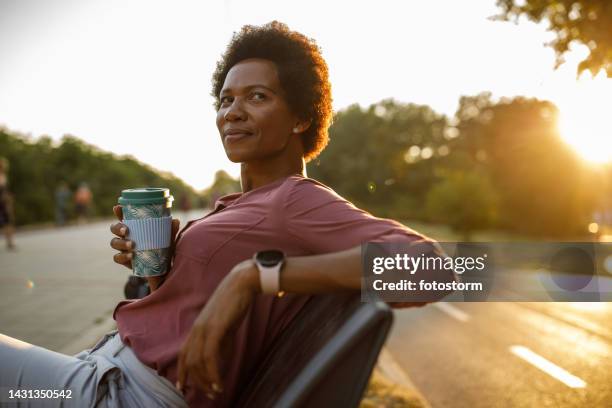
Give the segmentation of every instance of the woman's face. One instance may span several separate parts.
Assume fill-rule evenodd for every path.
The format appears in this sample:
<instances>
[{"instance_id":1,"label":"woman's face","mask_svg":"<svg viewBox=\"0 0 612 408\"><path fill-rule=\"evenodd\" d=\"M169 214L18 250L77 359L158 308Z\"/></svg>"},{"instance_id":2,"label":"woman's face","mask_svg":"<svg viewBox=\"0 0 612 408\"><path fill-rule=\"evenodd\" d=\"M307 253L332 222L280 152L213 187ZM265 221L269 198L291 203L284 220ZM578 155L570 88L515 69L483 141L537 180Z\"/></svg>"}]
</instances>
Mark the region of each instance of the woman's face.
<instances>
[{"instance_id":1,"label":"woman's face","mask_svg":"<svg viewBox=\"0 0 612 408\"><path fill-rule=\"evenodd\" d=\"M253 162L283 155L295 155L295 149L288 149L289 143L301 142L293 130L299 122L297 116L292 113L286 101L279 81L276 67L273 62L262 59L247 59L233 66L228 72L219 96L220 102L216 122L228 158L233 162Z\"/></svg>"}]
</instances>

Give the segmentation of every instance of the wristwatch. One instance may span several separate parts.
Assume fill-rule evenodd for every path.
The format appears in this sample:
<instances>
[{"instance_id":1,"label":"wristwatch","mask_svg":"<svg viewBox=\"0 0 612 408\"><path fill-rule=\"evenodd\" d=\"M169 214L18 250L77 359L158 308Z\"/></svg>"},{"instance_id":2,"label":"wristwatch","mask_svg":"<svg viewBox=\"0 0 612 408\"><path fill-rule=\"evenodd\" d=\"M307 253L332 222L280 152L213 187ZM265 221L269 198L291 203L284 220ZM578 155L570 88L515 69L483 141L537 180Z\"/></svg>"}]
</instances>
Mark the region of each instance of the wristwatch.
<instances>
[{"instance_id":1,"label":"wristwatch","mask_svg":"<svg viewBox=\"0 0 612 408\"><path fill-rule=\"evenodd\" d=\"M280 291L280 273L285 261L285 255L282 251L276 250L266 250L264 251L260 251L255 254L253 259L258 268L262 293L267 294L274 294L280 297L285 293Z\"/></svg>"}]
</instances>

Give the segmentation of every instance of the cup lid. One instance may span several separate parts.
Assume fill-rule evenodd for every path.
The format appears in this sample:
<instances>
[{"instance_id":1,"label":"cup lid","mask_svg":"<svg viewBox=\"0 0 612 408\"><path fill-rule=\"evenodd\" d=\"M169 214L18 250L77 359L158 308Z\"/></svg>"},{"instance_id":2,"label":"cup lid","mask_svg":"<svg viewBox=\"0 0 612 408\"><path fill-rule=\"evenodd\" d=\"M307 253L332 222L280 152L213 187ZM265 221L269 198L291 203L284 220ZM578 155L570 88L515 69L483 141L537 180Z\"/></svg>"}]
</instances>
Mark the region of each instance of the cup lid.
<instances>
[{"instance_id":1,"label":"cup lid","mask_svg":"<svg viewBox=\"0 0 612 408\"><path fill-rule=\"evenodd\" d=\"M127 204L154 204L165 203L169 201L173 201L173 199L168 188L162 188L144 187L140 188L126 189L122 191L118 201L120 205Z\"/></svg>"}]
</instances>

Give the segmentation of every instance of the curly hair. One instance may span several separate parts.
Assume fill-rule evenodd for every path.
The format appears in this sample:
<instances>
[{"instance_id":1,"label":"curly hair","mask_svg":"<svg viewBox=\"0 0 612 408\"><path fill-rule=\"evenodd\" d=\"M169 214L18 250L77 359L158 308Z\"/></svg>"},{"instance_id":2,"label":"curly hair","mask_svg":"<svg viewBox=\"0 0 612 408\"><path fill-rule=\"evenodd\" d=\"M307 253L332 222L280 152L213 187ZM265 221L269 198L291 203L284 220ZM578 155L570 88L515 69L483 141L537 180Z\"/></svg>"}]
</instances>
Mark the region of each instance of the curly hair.
<instances>
[{"instance_id":1,"label":"curly hair","mask_svg":"<svg viewBox=\"0 0 612 408\"><path fill-rule=\"evenodd\" d=\"M304 158L307 162L315 158L326 146L329 140L328 129L332 120L332 107L331 86L328 75L328 68L315 41L295 31L291 31L286 24L277 21L273 21L261 26L244 25L239 32L235 32L225 52L217 64L212 80L212 95L215 99L215 109L219 110L220 104L219 95L229 70L240 61L251 58L259 58L272 61L277 68L280 84L285 93L287 102L291 110L302 120L311 120L311 126L302 134L302 142L304 150Z\"/></svg>"}]
</instances>

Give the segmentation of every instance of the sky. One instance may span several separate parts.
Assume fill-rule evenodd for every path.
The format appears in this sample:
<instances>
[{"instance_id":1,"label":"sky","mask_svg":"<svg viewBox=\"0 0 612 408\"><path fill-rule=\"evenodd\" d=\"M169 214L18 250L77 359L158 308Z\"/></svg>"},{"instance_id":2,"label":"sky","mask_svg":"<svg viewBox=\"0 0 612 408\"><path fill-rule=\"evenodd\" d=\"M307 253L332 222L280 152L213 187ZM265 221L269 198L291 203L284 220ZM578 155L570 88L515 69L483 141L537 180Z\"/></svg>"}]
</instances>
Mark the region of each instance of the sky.
<instances>
[{"instance_id":1,"label":"sky","mask_svg":"<svg viewBox=\"0 0 612 408\"><path fill-rule=\"evenodd\" d=\"M495 97L525 95L553 101L560 109L565 140L583 150L584 157L612 161L612 147L606 146L602 133L611 141L606 109L612 106L612 80L599 76L593 79L588 73L577 80L575 67L586 51L578 46L568 57L568 63L554 71L554 52L543 44L554 38L545 25L522 21L517 24L494 21L488 18L498 13L494 0L362 1L245 1L64 0L0 0L0 125L36 137L47 135L59 141L64 134L74 135L106 151L130 155L161 170L172 172L199 190L211 184L216 170L223 169L237 178L240 167L226 158L215 123L215 113L210 92L212 71L233 33L245 24L262 24L276 19L316 40L329 66L335 112L355 103L366 106L386 98L428 105L440 113L454 115L460 96L491 91Z\"/></svg>"}]
</instances>

